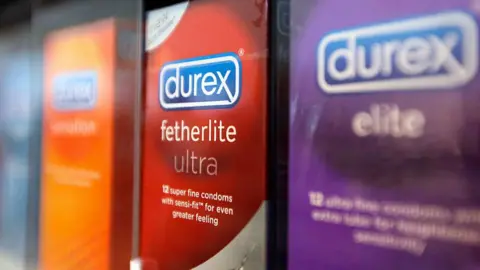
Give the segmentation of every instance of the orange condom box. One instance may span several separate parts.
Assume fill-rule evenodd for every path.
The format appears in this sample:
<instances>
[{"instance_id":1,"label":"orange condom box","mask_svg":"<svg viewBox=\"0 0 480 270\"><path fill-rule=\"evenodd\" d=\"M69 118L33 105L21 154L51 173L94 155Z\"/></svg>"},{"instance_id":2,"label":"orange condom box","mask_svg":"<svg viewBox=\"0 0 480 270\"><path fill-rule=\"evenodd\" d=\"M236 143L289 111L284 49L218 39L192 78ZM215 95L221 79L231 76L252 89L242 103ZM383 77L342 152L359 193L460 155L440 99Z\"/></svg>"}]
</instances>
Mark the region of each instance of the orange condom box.
<instances>
[{"instance_id":1,"label":"orange condom box","mask_svg":"<svg viewBox=\"0 0 480 270\"><path fill-rule=\"evenodd\" d=\"M58 30L47 35L44 41L44 108L40 246L40 269L96 270L113 269L117 270L128 269L132 243L133 135L133 103L135 92L135 61L132 53L135 40L135 25L115 19L107 19Z\"/></svg>"}]
</instances>

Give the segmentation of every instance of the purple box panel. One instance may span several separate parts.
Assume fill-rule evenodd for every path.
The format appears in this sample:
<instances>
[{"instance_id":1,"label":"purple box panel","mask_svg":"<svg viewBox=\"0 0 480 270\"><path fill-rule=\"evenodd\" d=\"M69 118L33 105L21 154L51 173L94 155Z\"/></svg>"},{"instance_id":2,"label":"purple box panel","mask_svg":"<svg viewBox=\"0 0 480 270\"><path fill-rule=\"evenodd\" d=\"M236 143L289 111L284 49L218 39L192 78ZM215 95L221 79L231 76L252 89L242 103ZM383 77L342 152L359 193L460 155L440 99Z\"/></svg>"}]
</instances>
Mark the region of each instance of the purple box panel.
<instances>
[{"instance_id":1,"label":"purple box panel","mask_svg":"<svg viewBox=\"0 0 480 270\"><path fill-rule=\"evenodd\" d=\"M291 4L292 35L291 40L291 94L289 202L289 270L415 270L467 270L480 269L480 77L478 73L478 48L480 1L450 0L397 1L389 0L349 0L297 1Z\"/></svg>"}]
</instances>

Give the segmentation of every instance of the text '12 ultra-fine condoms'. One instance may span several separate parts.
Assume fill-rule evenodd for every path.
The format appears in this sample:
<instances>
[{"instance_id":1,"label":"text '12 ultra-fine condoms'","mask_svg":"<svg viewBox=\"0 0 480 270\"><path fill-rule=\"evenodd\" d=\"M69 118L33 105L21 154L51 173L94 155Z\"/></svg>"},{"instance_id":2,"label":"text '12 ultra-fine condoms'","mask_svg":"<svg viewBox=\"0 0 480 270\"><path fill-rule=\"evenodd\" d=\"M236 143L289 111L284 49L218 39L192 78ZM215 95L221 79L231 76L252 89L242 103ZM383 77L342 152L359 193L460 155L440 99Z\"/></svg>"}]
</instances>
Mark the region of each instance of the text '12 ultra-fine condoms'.
<instances>
[{"instance_id":1,"label":"text '12 ultra-fine condoms'","mask_svg":"<svg viewBox=\"0 0 480 270\"><path fill-rule=\"evenodd\" d=\"M291 103L297 110L292 110L290 131L289 222L289 269L388 269L475 269L479 264L473 255L480 251L480 189L476 167L480 158L478 144L479 140L480 116L476 103L480 97L478 73L478 18L466 1L407 1L398 6L392 1L364 1L348 2L349 9L345 9L346 1L309 1L310 9L292 7L292 22L306 25L300 35L291 39Z\"/></svg>"}]
</instances>

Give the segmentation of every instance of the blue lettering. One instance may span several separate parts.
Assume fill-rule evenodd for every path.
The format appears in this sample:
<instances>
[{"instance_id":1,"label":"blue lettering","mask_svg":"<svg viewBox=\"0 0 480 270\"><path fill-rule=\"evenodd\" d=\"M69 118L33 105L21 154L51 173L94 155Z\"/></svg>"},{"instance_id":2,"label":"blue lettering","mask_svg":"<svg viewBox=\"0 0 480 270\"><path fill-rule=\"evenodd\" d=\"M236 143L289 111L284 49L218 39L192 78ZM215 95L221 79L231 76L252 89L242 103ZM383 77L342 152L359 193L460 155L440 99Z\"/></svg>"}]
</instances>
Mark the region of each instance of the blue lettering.
<instances>
[{"instance_id":1,"label":"blue lettering","mask_svg":"<svg viewBox=\"0 0 480 270\"><path fill-rule=\"evenodd\" d=\"M318 53L318 81L321 88L327 93L341 93L397 90L440 89L458 87L467 83L476 75L478 56L477 25L470 15L462 12L446 12L433 15L381 24L367 27L337 32L325 36L319 44Z\"/></svg>"},{"instance_id":2,"label":"blue lettering","mask_svg":"<svg viewBox=\"0 0 480 270\"><path fill-rule=\"evenodd\" d=\"M226 53L217 55L196 58L175 62L165 64L160 73L160 85L159 94L160 104L165 110L178 109L186 109L229 108L234 106L238 101L240 97L241 85L241 64L237 56L232 53Z\"/></svg>"}]
</instances>

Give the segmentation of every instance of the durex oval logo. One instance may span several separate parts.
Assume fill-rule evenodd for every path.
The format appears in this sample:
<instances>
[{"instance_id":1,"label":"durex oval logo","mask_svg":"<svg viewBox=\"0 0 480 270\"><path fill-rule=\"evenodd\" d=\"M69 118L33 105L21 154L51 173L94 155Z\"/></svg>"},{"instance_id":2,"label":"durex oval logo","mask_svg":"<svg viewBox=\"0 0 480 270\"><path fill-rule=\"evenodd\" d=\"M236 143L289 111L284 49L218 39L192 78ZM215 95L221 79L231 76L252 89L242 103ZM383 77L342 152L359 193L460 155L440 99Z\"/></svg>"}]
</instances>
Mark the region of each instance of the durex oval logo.
<instances>
[{"instance_id":1,"label":"durex oval logo","mask_svg":"<svg viewBox=\"0 0 480 270\"><path fill-rule=\"evenodd\" d=\"M436 90L453 88L465 85L476 75L478 62L478 29L476 21L470 14L459 11L449 11L420 17L405 19L359 28L338 31L327 35L319 43L317 55L318 72L317 76L318 84L325 93L345 93L360 92L427 89Z\"/></svg>"},{"instance_id":2,"label":"durex oval logo","mask_svg":"<svg viewBox=\"0 0 480 270\"><path fill-rule=\"evenodd\" d=\"M89 110L94 108L97 102L98 88L98 74L94 71L80 71L78 72L65 73L55 76L53 83L53 108L60 111L66 111Z\"/></svg>"},{"instance_id":3,"label":"durex oval logo","mask_svg":"<svg viewBox=\"0 0 480 270\"><path fill-rule=\"evenodd\" d=\"M224 53L208 56L188 59L167 63L163 66L160 72L159 85L159 99L161 107L166 110L207 109L213 109L230 108L236 105L241 96L241 62L237 55L233 53Z\"/></svg>"}]
</instances>

